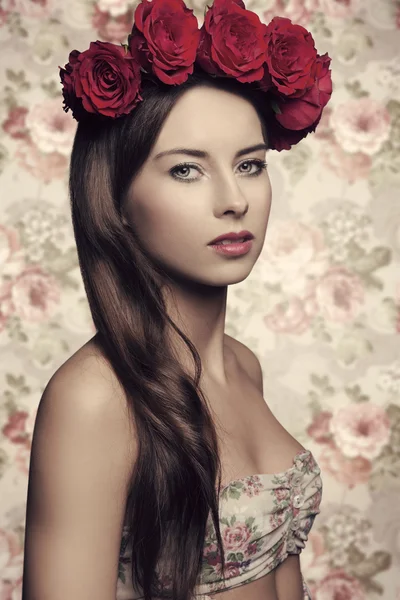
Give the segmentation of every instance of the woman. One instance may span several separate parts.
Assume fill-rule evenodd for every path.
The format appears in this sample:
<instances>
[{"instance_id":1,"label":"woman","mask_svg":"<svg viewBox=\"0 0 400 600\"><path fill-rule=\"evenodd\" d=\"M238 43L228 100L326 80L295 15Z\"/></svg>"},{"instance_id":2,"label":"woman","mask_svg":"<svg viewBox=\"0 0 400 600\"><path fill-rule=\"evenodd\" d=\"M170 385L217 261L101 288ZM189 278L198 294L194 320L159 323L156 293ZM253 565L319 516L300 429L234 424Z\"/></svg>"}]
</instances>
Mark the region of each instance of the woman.
<instances>
[{"instance_id":1,"label":"woman","mask_svg":"<svg viewBox=\"0 0 400 600\"><path fill-rule=\"evenodd\" d=\"M61 74L65 107L79 121L71 159L70 188L73 224L82 274L97 334L54 373L41 398L33 437L27 507L23 599L100 600L146 598L256 600L303 600L311 597L300 570L299 556L320 505L322 482L314 457L278 423L263 398L261 363L249 348L224 333L227 287L248 277L263 247L271 204L271 187L264 158L266 149L288 149L315 128L332 91L328 55L318 56L310 33L286 19L276 18L267 26L239 0L217 0L207 10L202 28L181 0L143 0L136 9L134 26L125 46L94 41L86 52L73 51ZM229 234L242 240L228 245Z\"/></svg>"}]
</instances>

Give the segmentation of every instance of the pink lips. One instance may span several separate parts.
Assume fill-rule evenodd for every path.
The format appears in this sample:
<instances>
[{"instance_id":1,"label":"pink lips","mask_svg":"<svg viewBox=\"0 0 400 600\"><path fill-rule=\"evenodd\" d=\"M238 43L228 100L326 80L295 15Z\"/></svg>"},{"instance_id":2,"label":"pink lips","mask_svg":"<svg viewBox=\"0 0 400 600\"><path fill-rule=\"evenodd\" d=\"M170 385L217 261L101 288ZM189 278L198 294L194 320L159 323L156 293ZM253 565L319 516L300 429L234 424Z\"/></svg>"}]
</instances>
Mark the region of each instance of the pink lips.
<instances>
[{"instance_id":1,"label":"pink lips","mask_svg":"<svg viewBox=\"0 0 400 600\"><path fill-rule=\"evenodd\" d=\"M239 240L244 238L246 242L246 240L250 240L254 238L254 235L250 232L246 230L244 230L240 232L231 232L223 234L219 236L210 242L209 245L214 245L218 242L222 241L223 240Z\"/></svg>"},{"instance_id":2,"label":"pink lips","mask_svg":"<svg viewBox=\"0 0 400 600\"><path fill-rule=\"evenodd\" d=\"M218 253L228 256L238 256L249 253L253 243L251 239L243 242L231 242L227 244L217 243L209 246Z\"/></svg>"}]
</instances>

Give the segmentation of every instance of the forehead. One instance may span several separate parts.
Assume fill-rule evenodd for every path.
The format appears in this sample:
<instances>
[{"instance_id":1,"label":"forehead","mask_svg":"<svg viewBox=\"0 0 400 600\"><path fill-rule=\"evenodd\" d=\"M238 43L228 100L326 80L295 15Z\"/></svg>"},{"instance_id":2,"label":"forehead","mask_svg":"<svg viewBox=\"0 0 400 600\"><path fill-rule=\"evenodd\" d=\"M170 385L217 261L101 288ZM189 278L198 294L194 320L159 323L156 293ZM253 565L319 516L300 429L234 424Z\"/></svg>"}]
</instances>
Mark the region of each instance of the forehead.
<instances>
[{"instance_id":1,"label":"forehead","mask_svg":"<svg viewBox=\"0 0 400 600\"><path fill-rule=\"evenodd\" d=\"M257 112L251 103L238 95L214 88L198 86L187 91L177 101L164 123L153 150L153 155L172 146L193 145L193 147L218 151L219 148L227 150L245 146L249 139L263 141L261 125Z\"/></svg>"}]
</instances>

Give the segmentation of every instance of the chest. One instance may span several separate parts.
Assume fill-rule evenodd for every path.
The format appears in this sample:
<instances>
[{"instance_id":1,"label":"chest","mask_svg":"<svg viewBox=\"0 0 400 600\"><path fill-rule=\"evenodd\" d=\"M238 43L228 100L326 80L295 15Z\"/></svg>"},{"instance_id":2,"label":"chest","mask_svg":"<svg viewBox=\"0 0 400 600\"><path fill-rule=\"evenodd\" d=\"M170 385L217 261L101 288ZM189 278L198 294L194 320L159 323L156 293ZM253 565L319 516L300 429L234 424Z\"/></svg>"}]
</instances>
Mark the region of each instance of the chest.
<instances>
[{"instance_id":1,"label":"chest","mask_svg":"<svg viewBox=\"0 0 400 600\"><path fill-rule=\"evenodd\" d=\"M201 386L212 412L219 443L219 450L222 468L222 484L225 485L233 480L257 473L279 473L291 466L295 455L304 448L299 443L275 417L258 388L242 367L237 366L231 377L229 385L224 387L208 384Z\"/></svg>"}]
</instances>

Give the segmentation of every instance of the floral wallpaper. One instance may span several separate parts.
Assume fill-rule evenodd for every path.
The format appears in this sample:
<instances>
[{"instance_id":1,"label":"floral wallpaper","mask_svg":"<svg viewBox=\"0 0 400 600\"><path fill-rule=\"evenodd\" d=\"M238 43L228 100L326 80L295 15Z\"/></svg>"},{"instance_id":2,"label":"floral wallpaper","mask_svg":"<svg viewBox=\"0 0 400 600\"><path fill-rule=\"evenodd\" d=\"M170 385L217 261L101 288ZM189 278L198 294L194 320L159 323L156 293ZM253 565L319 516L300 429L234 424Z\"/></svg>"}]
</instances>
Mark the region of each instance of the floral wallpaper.
<instances>
[{"instance_id":1,"label":"floral wallpaper","mask_svg":"<svg viewBox=\"0 0 400 600\"><path fill-rule=\"evenodd\" d=\"M324 489L322 504L300 562L314 600L400 600L400 34L400 3L395 0L248 0L245 5L267 22L275 15L286 16L310 29L318 48L332 56L333 95L318 129L289 151L271 152L266 156L273 189L273 204L264 249L249 278L229 290L226 332L247 344L258 356L263 367L265 400L286 429L314 454L322 470ZM70 49L85 50L93 40L125 42L133 21L134 3L122 0L0 0L0 77L0 383L0 600L21 599L25 511L31 441L38 403L46 383L57 368L95 333L79 271L70 218L67 188L68 164L77 122L63 112L58 66L65 66ZM190 1L201 25L206 2Z\"/></svg>"}]
</instances>

